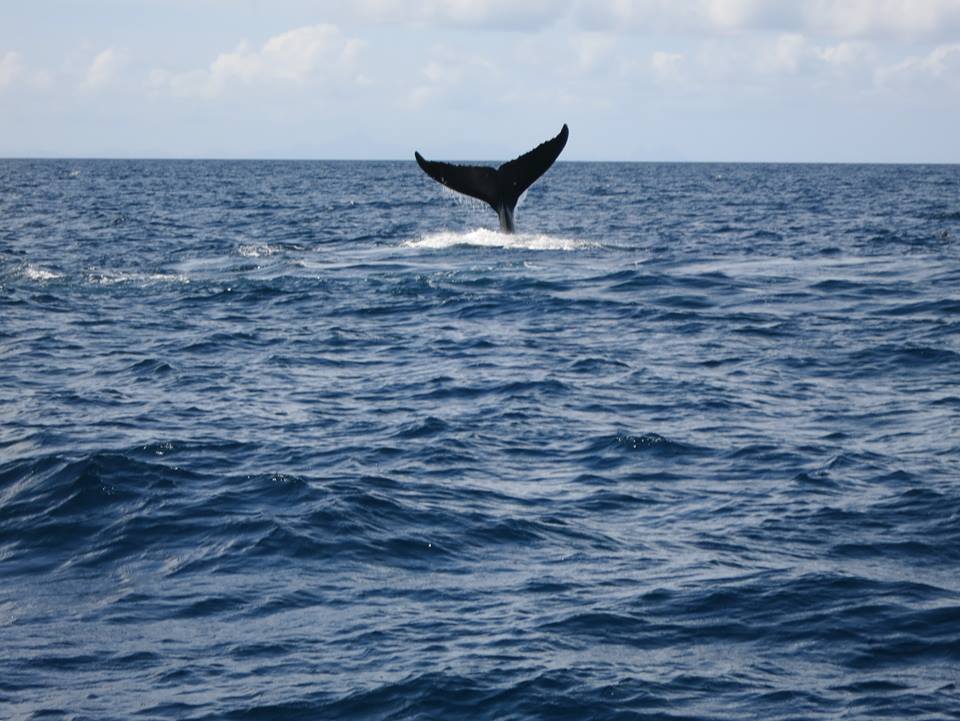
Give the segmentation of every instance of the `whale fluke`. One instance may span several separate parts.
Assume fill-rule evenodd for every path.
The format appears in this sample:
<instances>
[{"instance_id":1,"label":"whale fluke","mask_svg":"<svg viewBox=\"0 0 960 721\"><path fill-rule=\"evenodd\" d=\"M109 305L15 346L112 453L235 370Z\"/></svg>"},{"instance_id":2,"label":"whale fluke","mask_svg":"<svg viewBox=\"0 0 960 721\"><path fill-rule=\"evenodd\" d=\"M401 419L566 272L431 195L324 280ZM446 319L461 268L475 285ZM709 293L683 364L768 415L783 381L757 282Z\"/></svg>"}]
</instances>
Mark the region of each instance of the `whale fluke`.
<instances>
[{"instance_id":1,"label":"whale fluke","mask_svg":"<svg viewBox=\"0 0 960 721\"><path fill-rule=\"evenodd\" d=\"M514 211L521 194L551 166L563 150L569 135L568 127L565 123L558 135L515 159L505 163L496 168L485 166L460 165L426 160L416 151L415 158L420 167L432 178L450 189L486 202L498 213L501 231L508 233L514 232Z\"/></svg>"}]
</instances>

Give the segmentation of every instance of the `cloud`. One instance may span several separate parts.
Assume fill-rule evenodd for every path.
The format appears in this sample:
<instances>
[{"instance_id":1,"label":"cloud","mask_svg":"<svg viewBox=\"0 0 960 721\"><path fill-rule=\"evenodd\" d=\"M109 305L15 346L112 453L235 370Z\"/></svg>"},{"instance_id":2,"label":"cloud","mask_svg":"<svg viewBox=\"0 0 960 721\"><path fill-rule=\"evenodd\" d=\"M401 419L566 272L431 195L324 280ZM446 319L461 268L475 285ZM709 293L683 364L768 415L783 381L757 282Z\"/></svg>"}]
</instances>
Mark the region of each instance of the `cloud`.
<instances>
[{"instance_id":1,"label":"cloud","mask_svg":"<svg viewBox=\"0 0 960 721\"><path fill-rule=\"evenodd\" d=\"M504 30L534 30L546 27L565 15L570 2L566 0L355 0L350 4L353 13L362 20L390 24L403 23L426 24L451 27Z\"/></svg>"},{"instance_id":2,"label":"cloud","mask_svg":"<svg viewBox=\"0 0 960 721\"><path fill-rule=\"evenodd\" d=\"M893 35L921 37L956 33L960 28L960 4L955 0L846 0L840 1L816 0L806 5L805 19L809 28L841 37L880 35Z\"/></svg>"},{"instance_id":3,"label":"cloud","mask_svg":"<svg viewBox=\"0 0 960 721\"><path fill-rule=\"evenodd\" d=\"M320 24L295 29L270 38L259 50L251 50L244 42L232 52L222 53L215 58L207 69L175 73L164 70L154 70L149 78L153 87L164 88L178 95L215 97L236 86L267 86L275 84L301 86L337 78L347 78L362 85L365 81L364 75L354 72L358 56L363 46L362 41L346 37L336 25Z\"/></svg>"},{"instance_id":4,"label":"cloud","mask_svg":"<svg viewBox=\"0 0 960 721\"><path fill-rule=\"evenodd\" d=\"M594 71L606 65L616 51L617 39L613 34L597 32L576 33L571 39L571 44L576 54L579 70L587 72Z\"/></svg>"},{"instance_id":5,"label":"cloud","mask_svg":"<svg viewBox=\"0 0 960 721\"><path fill-rule=\"evenodd\" d=\"M19 53L14 51L8 51L0 57L0 89L12 85L21 75L23 71L21 57Z\"/></svg>"},{"instance_id":6,"label":"cloud","mask_svg":"<svg viewBox=\"0 0 960 721\"><path fill-rule=\"evenodd\" d=\"M476 95L477 89L484 86L491 79L499 78L499 68L485 57L473 54L464 54L449 48L438 47L433 49L433 58L422 67L421 74L425 81L412 88L407 96L405 105L409 108L417 109L436 99L450 95L465 88L470 96Z\"/></svg>"},{"instance_id":7,"label":"cloud","mask_svg":"<svg viewBox=\"0 0 960 721\"><path fill-rule=\"evenodd\" d=\"M84 89L91 90L102 88L114 80L123 61L123 53L111 47L100 52L94 58L87 69L81 85Z\"/></svg>"},{"instance_id":8,"label":"cloud","mask_svg":"<svg viewBox=\"0 0 960 721\"><path fill-rule=\"evenodd\" d=\"M330 4L352 22L535 32L554 26L572 24L575 30L642 33L675 32L689 34L731 33L765 31L842 39L887 36L907 37L916 39L954 37L960 32L960 2L955 0L492 0L337 0Z\"/></svg>"},{"instance_id":9,"label":"cloud","mask_svg":"<svg viewBox=\"0 0 960 721\"><path fill-rule=\"evenodd\" d=\"M825 93L846 96L873 89L872 74L877 59L869 46L853 41L834 43L819 43L797 33L784 33L777 35L764 34L740 37L733 43L730 38L717 38L698 43L662 48L646 55L646 62L634 65L636 81L651 80L666 94L729 99L755 97L778 97L790 94L807 98Z\"/></svg>"},{"instance_id":10,"label":"cloud","mask_svg":"<svg viewBox=\"0 0 960 721\"><path fill-rule=\"evenodd\" d=\"M8 51L0 55L0 92L6 88L24 88L34 91L43 91L49 89L53 84L53 76L46 70L34 68L28 68L19 52L15 51Z\"/></svg>"},{"instance_id":11,"label":"cloud","mask_svg":"<svg viewBox=\"0 0 960 721\"><path fill-rule=\"evenodd\" d=\"M866 62L870 54L865 46L846 41L833 45L824 46L813 42L803 35L792 33L786 33L778 36L760 55L758 70L765 73L794 75L803 74L814 74L824 71L844 72Z\"/></svg>"},{"instance_id":12,"label":"cloud","mask_svg":"<svg viewBox=\"0 0 960 721\"><path fill-rule=\"evenodd\" d=\"M602 28L619 31L659 33L664 32L697 33L730 32L740 30L794 25L796 21L792 3L782 3L771 0L764 2L757 0L690 0L686 3L668 0L579 0L574 13L578 23L586 27Z\"/></svg>"},{"instance_id":13,"label":"cloud","mask_svg":"<svg viewBox=\"0 0 960 721\"><path fill-rule=\"evenodd\" d=\"M661 84L675 86L682 84L686 81L684 71L685 57L681 54L658 51L653 53L650 59L650 68L656 81Z\"/></svg>"},{"instance_id":14,"label":"cloud","mask_svg":"<svg viewBox=\"0 0 960 721\"><path fill-rule=\"evenodd\" d=\"M909 58L897 64L880 68L875 75L875 81L878 87L903 92L922 92L927 93L932 89L941 88L955 93L960 91L960 44L949 44L936 47L926 56Z\"/></svg>"},{"instance_id":15,"label":"cloud","mask_svg":"<svg viewBox=\"0 0 960 721\"><path fill-rule=\"evenodd\" d=\"M766 31L840 38L879 36L934 37L948 36L960 31L960 3L955 0L804 0L692 0L685 2L661 0L579 0L574 11L577 22L586 27L637 32L728 33L751 31Z\"/></svg>"}]
</instances>

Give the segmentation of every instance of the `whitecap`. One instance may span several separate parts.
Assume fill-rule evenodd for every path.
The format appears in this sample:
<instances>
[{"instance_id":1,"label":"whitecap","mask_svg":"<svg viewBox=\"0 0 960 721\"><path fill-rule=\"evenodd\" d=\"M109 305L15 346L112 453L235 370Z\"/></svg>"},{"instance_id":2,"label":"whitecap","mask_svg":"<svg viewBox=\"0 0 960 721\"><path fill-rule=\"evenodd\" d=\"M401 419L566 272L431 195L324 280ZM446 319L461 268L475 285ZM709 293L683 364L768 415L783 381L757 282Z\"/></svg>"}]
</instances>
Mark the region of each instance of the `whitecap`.
<instances>
[{"instance_id":1,"label":"whitecap","mask_svg":"<svg viewBox=\"0 0 960 721\"><path fill-rule=\"evenodd\" d=\"M264 257L273 255L278 249L266 244L246 244L240 246L238 249L239 254L244 257Z\"/></svg>"},{"instance_id":2,"label":"whitecap","mask_svg":"<svg viewBox=\"0 0 960 721\"><path fill-rule=\"evenodd\" d=\"M28 264L24 269L23 274L27 279L37 281L46 281L61 278L63 274L34 266Z\"/></svg>"},{"instance_id":3,"label":"whitecap","mask_svg":"<svg viewBox=\"0 0 960 721\"><path fill-rule=\"evenodd\" d=\"M143 286L161 283L181 283L185 284L190 282L188 278L182 274L160 273L135 273L113 272L103 272L89 275L87 279L90 284L104 286L108 286L120 284L134 284Z\"/></svg>"},{"instance_id":4,"label":"whitecap","mask_svg":"<svg viewBox=\"0 0 960 721\"><path fill-rule=\"evenodd\" d=\"M571 251L594 246L594 244L579 240L559 237L543 234L531 234L525 233L507 234L484 228L461 232L444 231L425 235L417 239L406 241L403 246L422 249L443 249L459 246L468 246L536 250L556 250Z\"/></svg>"}]
</instances>

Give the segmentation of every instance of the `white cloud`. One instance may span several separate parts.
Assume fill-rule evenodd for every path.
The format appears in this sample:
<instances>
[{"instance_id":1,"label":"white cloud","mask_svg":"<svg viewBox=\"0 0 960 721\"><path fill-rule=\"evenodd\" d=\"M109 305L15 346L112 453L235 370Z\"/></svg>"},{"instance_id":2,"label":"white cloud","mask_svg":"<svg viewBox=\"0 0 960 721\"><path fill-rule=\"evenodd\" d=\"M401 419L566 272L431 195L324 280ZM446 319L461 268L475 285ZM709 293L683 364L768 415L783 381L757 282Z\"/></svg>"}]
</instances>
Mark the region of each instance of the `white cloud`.
<instances>
[{"instance_id":1,"label":"white cloud","mask_svg":"<svg viewBox=\"0 0 960 721\"><path fill-rule=\"evenodd\" d=\"M897 64L878 69L875 75L875 82L880 88L911 92L928 92L932 88L941 88L955 93L960 91L960 44L951 44L936 47L924 57L911 57Z\"/></svg>"},{"instance_id":2,"label":"white cloud","mask_svg":"<svg viewBox=\"0 0 960 721\"><path fill-rule=\"evenodd\" d=\"M691 0L684 2L669 0L580 0L577 4L575 15L578 22L588 27L604 27L612 30L656 33L665 31L687 33L716 32L731 32L739 30L771 27L793 24L795 15L794 4L775 0Z\"/></svg>"},{"instance_id":3,"label":"white cloud","mask_svg":"<svg viewBox=\"0 0 960 721\"><path fill-rule=\"evenodd\" d=\"M650 59L650 68L657 82L666 85L676 86L686 82L684 71L685 58L682 54L659 51L653 53Z\"/></svg>"},{"instance_id":4,"label":"white cloud","mask_svg":"<svg viewBox=\"0 0 960 721\"><path fill-rule=\"evenodd\" d=\"M22 64L20 54L14 51L8 51L0 57L0 89L11 85L19 78L22 73Z\"/></svg>"},{"instance_id":5,"label":"white cloud","mask_svg":"<svg viewBox=\"0 0 960 721\"><path fill-rule=\"evenodd\" d=\"M953 33L960 29L960 2L953 0L816 0L806 5L805 18L809 28L842 37L880 35L935 36Z\"/></svg>"},{"instance_id":6,"label":"white cloud","mask_svg":"<svg viewBox=\"0 0 960 721\"><path fill-rule=\"evenodd\" d=\"M866 46L849 42L842 42L836 45L822 48L818 51L821 58L827 64L837 68L845 67L849 67L859 63L867 62L871 54L869 50Z\"/></svg>"},{"instance_id":7,"label":"white cloud","mask_svg":"<svg viewBox=\"0 0 960 721\"><path fill-rule=\"evenodd\" d=\"M579 0L575 13L578 22L588 27L639 32L656 32L667 31L687 33L734 32L761 30L841 38L878 36L941 37L960 31L960 3L956 0L794 0L691 0L687 3L664 0Z\"/></svg>"},{"instance_id":8,"label":"white cloud","mask_svg":"<svg viewBox=\"0 0 960 721\"><path fill-rule=\"evenodd\" d=\"M604 66L614 54L617 44L617 39L615 35L609 33L595 32L576 33L571 39L571 43L576 54L579 70L589 72Z\"/></svg>"},{"instance_id":9,"label":"white cloud","mask_svg":"<svg viewBox=\"0 0 960 721\"><path fill-rule=\"evenodd\" d=\"M456 91L466 88L470 95L474 95L479 87L483 86L485 81L499 77L499 70L496 65L483 56L472 54L463 54L446 47L433 48L433 57L422 69L421 73L426 82L420 84L412 88L406 96L406 107L416 109L437 98L447 96Z\"/></svg>"},{"instance_id":10,"label":"white cloud","mask_svg":"<svg viewBox=\"0 0 960 721\"><path fill-rule=\"evenodd\" d=\"M711 0L702 4L701 11L708 25L723 30L736 30L748 27L762 27L769 23L775 23L786 8L778 8L776 2L759 3L754 0Z\"/></svg>"},{"instance_id":11,"label":"white cloud","mask_svg":"<svg viewBox=\"0 0 960 721\"><path fill-rule=\"evenodd\" d=\"M150 75L151 85L168 89L177 95L218 96L234 85L266 85L278 83L298 86L330 79L345 79L361 84L367 82L363 75L355 71L356 62L364 43L358 40L346 37L336 25L321 24L294 29L271 38L258 50L251 50L244 42L232 52L219 54L207 69L175 73L164 70L156 70Z\"/></svg>"},{"instance_id":12,"label":"white cloud","mask_svg":"<svg viewBox=\"0 0 960 721\"><path fill-rule=\"evenodd\" d=\"M81 87L90 90L102 88L114 80L123 61L123 53L111 47L104 50L97 54L91 62L87 69Z\"/></svg>"},{"instance_id":13,"label":"white cloud","mask_svg":"<svg viewBox=\"0 0 960 721\"><path fill-rule=\"evenodd\" d=\"M838 38L889 36L941 38L960 32L960 2L956 0L335 0L331 4L342 17L358 22L517 31L538 31L565 23L571 16L576 30L622 32L734 33L757 30Z\"/></svg>"},{"instance_id":14,"label":"white cloud","mask_svg":"<svg viewBox=\"0 0 960 721\"><path fill-rule=\"evenodd\" d=\"M761 30L843 38L882 35L925 37L941 37L960 32L960 1L951 0L408 0L361 0L359 4L364 17L390 22L403 21L503 29L536 30L557 23L571 13L589 29L656 31L663 30L725 32Z\"/></svg>"},{"instance_id":15,"label":"white cloud","mask_svg":"<svg viewBox=\"0 0 960 721\"><path fill-rule=\"evenodd\" d=\"M780 35L769 58L770 62L769 68L778 72L794 73L798 71L801 61L811 56L809 44L804 36L794 33Z\"/></svg>"},{"instance_id":16,"label":"white cloud","mask_svg":"<svg viewBox=\"0 0 960 721\"><path fill-rule=\"evenodd\" d=\"M35 91L43 91L53 86L53 76L47 70L28 67L23 61L21 54L16 51L8 51L0 55L0 89L17 87L29 89Z\"/></svg>"},{"instance_id":17,"label":"white cloud","mask_svg":"<svg viewBox=\"0 0 960 721\"><path fill-rule=\"evenodd\" d=\"M434 84L453 85L458 84L463 74L462 67L446 63L431 61L424 68L423 73L430 82Z\"/></svg>"},{"instance_id":18,"label":"white cloud","mask_svg":"<svg viewBox=\"0 0 960 721\"><path fill-rule=\"evenodd\" d=\"M778 36L759 56L758 71L777 74L804 74L811 75L827 71L842 73L846 71L854 71L869 61L871 54L866 46L852 42L844 41L834 45L821 45L798 33L786 33Z\"/></svg>"},{"instance_id":19,"label":"white cloud","mask_svg":"<svg viewBox=\"0 0 960 721\"><path fill-rule=\"evenodd\" d=\"M735 42L723 37L692 45L658 50L648 55L646 64L637 66L638 75L652 80L666 91L687 95L693 92L704 97L720 95L725 98L794 95L806 97L822 93L848 95L872 88L871 75L876 59L868 46L855 42L820 44L796 32L772 36L767 34L738 37Z\"/></svg>"},{"instance_id":20,"label":"white cloud","mask_svg":"<svg viewBox=\"0 0 960 721\"><path fill-rule=\"evenodd\" d=\"M569 0L355 0L350 3L352 13L364 20L380 23L408 23L507 30L535 30L549 25L566 13Z\"/></svg>"}]
</instances>

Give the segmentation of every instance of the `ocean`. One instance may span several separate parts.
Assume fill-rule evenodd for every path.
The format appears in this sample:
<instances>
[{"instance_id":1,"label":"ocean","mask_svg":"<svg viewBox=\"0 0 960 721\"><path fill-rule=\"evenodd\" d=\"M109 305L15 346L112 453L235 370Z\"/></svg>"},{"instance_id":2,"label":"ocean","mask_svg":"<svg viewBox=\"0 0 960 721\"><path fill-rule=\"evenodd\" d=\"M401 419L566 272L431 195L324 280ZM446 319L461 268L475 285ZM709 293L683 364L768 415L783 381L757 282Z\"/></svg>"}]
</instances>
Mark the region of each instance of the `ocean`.
<instances>
[{"instance_id":1,"label":"ocean","mask_svg":"<svg viewBox=\"0 0 960 721\"><path fill-rule=\"evenodd\" d=\"M530 189L517 214L518 235L501 235L493 211L455 198L408 162L2 160L0 169L0 719L340 719L959 719L960 699L960 166L558 163Z\"/></svg>"}]
</instances>

